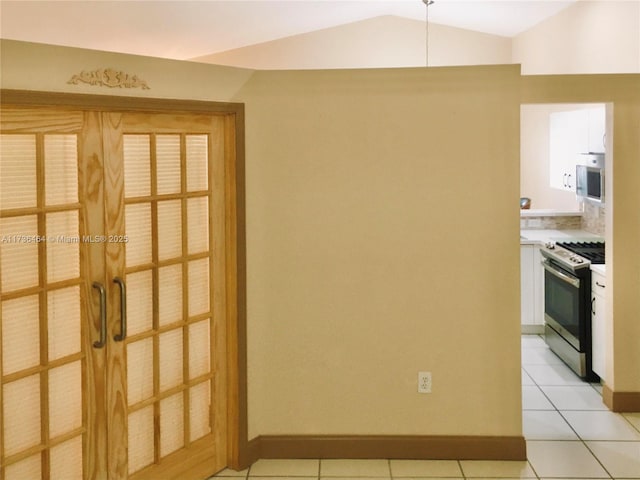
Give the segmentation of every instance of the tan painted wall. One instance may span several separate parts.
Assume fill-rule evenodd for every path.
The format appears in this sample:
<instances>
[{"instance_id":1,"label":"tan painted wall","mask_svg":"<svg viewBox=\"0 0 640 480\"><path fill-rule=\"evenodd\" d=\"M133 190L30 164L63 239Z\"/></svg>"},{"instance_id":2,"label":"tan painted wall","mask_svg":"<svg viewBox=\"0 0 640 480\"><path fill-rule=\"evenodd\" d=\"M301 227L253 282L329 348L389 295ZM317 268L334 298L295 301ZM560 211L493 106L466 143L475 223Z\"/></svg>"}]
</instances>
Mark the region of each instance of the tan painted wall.
<instances>
[{"instance_id":1,"label":"tan painted wall","mask_svg":"<svg viewBox=\"0 0 640 480\"><path fill-rule=\"evenodd\" d=\"M165 98L228 101L251 76L252 70L222 66L201 64L194 62L177 61L134 55L129 55L8 40L0 40L1 87L7 89L42 90L60 92ZM82 83L71 85L67 83L75 74L79 74L83 70L92 71L101 68L111 68L135 75L148 83L150 90L144 90L137 88L109 88Z\"/></svg>"},{"instance_id":2,"label":"tan painted wall","mask_svg":"<svg viewBox=\"0 0 640 480\"><path fill-rule=\"evenodd\" d=\"M608 305L608 313L613 320L613 337L608 342L613 344L613 365L609 365L608 371L612 369L613 377L611 388L615 391L625 391L640 392L640 253L638 248L640 241L640 76L636 76L634 85L635 97L634 101L618 102L614 105L614 167L613 189L614 203L612 207L613 221L613 231L606 237L612 246L614 258L612 273L607 272L607 280L613 279L614 287L612 305ZM612 299L610 293L606 299Z\"/></svg>"},{"instance_id":3,"label":"tan painted wall","mask_svg":"<svg viewBox=\"0 0 640 480\"><path fill-rule=\"evenodd\" d=\"M640 75L610 75L604 76L584 75L568 76L536 76L522 77L522 103L611 103L613 119L613 132L607 132L607 138L613 138L613 143L607 141L607 158L612 158L608 165L606 216L613 221L608 222L606 231L607 259L607 355L607 385L615 392L640 392L640 277L640 215L640 190L637 185L640 180Z\"/></svg>"},{"instance_id":4,"label":"tan painted wall","mask_svg":"<svg viewBox=\"0 0 640 480\"><path fill-rule=\"evenodd\" d=\"M215 64L241 66L258 69L322 69L425 66L425 22L393 16L383 16L362 21L245 47L202 57L197 60ZM429 66L452 65L506 64L511 62L511 39L437 24L430 23Z\"/></svg>"},{"instance_id":5,"label":"tan painted wall","mask_svg":"<svg viewBox=\"0 0 640 480\"><path fill-rule=\"evenodd\" d=\"M599 1L581 0L552 17L544 21L513 39L513 62L522 64L523 75L542 74L605 73L640 73L640 2L636 0L603 0Z\"/></svg>"},{"instance_id":6,"label":"tan painted wall","mask_svg":"<svg viewBox=\"0 0 640 480\"><path fill-rule=\"evenodd\" d=\"M521 435L519 329L518 169L518 66L465 68L286 72L257 72L235 99L247 103L247 203L249 286L249 437L267 434L360 434ZM433 394L416 394L418 370L433 372Z\"/></svg>"}]
</instances>

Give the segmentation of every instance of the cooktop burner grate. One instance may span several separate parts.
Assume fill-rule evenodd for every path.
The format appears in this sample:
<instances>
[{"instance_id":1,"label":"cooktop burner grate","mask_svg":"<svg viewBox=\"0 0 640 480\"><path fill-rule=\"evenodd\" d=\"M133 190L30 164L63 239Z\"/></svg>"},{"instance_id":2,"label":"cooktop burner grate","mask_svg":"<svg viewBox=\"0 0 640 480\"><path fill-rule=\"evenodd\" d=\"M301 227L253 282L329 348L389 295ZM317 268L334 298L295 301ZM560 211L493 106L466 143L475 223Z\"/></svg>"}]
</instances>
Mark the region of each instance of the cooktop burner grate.
<instances>
[{"instance_id":1,"label":"cooktop burner grate","mask_svg":"<svg viewBox=\"0 0 640 480\"><path fill-rule=\"evenodd\" d=\"M558 242L557 245L578 255L588 260L593 264L605 264L605 242Z\"/></svg>"}]
</instances>

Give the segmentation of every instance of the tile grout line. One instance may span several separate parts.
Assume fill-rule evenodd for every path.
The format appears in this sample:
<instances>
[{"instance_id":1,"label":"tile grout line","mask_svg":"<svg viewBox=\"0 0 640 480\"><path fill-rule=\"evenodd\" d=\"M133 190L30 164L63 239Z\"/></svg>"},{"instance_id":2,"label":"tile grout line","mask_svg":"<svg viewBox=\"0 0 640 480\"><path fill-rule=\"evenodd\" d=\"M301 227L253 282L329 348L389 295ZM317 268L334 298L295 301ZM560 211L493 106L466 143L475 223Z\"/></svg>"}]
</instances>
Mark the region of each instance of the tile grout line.
<instances>
[{"instance_id":1,"label":"tile grout line","mask_svg":"<svg viewBox=\"0 0 640 480\"><path fill-rule=\"evenodd\" d=\"M604 471L612 480L614 478L609 471L608 471L600 460L589 447L586 442L579 434L550 398L547 395L538 383L533 379L534 383L540 390L554 408L554 409L561 417L563 419L579 440L589 452Z\"/></svg>"},{"instance_id":2,"label":"tile grout line","mask_svg":"<svg viewBox=\"0 0 640 480\"><path fill-rule=\"evenodd\" d=\"M523 370L527 373L537 388L541 391L544 396L554 408L554 412L555 410L567 424L574 433L579 440L589 452L607 475L608 475L610 479L614 478L612 474L608 471L604 465L578 433L567 419L558 408L552 400L551 400L538 383L526 370L521 361L521 366ZM532 464L527 460L527 461L533 470L536 475L538 479L540 478L537 473ZM597 391L601 395L594 386L589 383L589 385Z\"/></svg>"}]
</instances>

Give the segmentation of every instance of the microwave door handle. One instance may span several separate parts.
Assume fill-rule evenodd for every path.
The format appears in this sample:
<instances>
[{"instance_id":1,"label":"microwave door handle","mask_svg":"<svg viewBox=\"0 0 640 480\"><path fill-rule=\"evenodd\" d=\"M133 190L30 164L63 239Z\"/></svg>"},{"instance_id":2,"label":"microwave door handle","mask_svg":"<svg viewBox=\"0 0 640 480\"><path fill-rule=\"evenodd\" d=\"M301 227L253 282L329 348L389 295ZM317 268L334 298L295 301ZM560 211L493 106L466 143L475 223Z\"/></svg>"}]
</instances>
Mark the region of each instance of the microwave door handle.
<instances>
[{"instance_id":1,"label":"microwave door handle","mask_svg":"<svg viewBox=\"0 0 640 480\"><path fill-rule=\"evenodd\" d=\"M570 284L578 289L580 286L580 279L574 278L555 269L546 261L541 262L545 270L556 277L565 282Z\"/></svg>"}]
</instances>

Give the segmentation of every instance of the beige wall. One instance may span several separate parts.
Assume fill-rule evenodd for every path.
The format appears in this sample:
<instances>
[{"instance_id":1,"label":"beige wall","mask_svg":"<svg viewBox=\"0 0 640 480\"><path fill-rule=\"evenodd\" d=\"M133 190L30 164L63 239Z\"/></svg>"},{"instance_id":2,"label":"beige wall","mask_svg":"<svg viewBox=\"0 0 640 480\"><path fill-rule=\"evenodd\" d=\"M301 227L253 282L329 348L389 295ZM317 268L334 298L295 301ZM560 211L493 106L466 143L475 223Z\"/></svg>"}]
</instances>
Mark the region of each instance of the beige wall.
<instances>
[{"instance_id":1,"label":"beige wall","mask_svg":"<svg viewBox=\"0 0 640 480\"><path fill-rule=\"evenodd\" d=\"M216 64L240 66L258 69L326 69L425 66L425 22L392 16L383 16L362 21L272 41L201 57L197 60ZM432 23L430 27L429 66L452 65L504 64L511 62L511 39Z\"/></svg>"},{"instance_id":2,"label":"beige wall","mask_svg":"<svg viewBox=\"0 0 640 480\"><path fill-rule=\"evenodd\" d=\"M633 89L635 94L626 101L616 103L613 110L614 140L613 184L611 190L614 201L611 208L607 207L607 215L613 215L613 228L607 235L607 255L613 254L613 271L607 271L607 279L613 279L614 287L613 295L608 291L608 316L613 319L613 330L608 341L612 344L613 354L607 370L612 372L613 383L609 386L615 391L628 392L640 392L640 255L638 247L640 243L640 90L640 76L635 76L635 83L629 83L629 90Z\"/></svg>"},{"instance_id":3,"label":"beige wall","mask_svg":"<svg viewBox=\"0 0 640 480\"><path fill-rule=\"evenodd\" d=\"M44 90L58 92L165 98L228 101L251 76L253 70L170 60L133 55L129 55L8 40L0 40L1 55L0 60L0 87L7 89ZM150 90L144 90L137 88L111 88L80 83L72 86L67 82L75 75L84 70L89 72L101 68L111 68L135 75L148 83Z\"/></svg>"},{"instance_id":4,"label":"beige wall","mask_svg":"<svg viewBox=\"0 0 640 480\"><path fill-rule=\"evenodd\" d=\"M513 38L513 62L522 64L523 75L540 74L607 73L640 73L640 1L604 0L600 1L581 0L529 30Z\"/></svg>"},{"instance_id":5,"label":"beige wall","mask_svg":"<svg viewBox=\"0 0 640 480\"><path fill-rule=\"evenodd\" d=\"M518 210L518 67L506 67L296 72L257 72L235 98L247 104L247 203L249 286L249 375L250 437L267 434L360 434L521 435L519 331ZM416 394L418 370L433 372L433 394Z\"/></svg>"}]
</instances>

